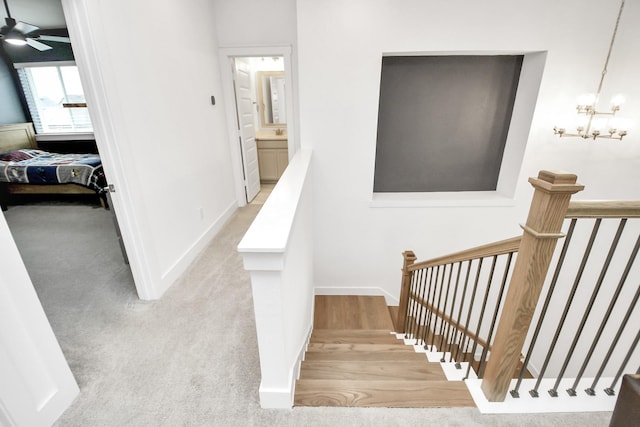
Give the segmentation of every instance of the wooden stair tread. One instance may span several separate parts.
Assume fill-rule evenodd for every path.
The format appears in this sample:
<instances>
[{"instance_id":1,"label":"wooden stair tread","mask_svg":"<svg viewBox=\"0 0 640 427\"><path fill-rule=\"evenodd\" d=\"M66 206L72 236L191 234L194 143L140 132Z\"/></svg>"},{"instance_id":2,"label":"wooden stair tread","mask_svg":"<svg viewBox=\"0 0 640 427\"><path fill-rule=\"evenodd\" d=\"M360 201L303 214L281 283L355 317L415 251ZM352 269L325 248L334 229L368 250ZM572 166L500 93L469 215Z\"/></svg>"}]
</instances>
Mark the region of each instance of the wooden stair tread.
<instances>
[{"instance_id":1,"label":"wooden stair tread","mask_svg":"<svg viewBox=\"0 0 640 427\"><path fill-rule=\"evenodd\" d=\"M428 362L424 353L402 351L321 351L307 351L304 362L315 361L385 361L389 362L398 361L409 361Z\"/></svg>"},{"instance_id":2,"label":"wooden stair tread","mask_svg":"<svg viewBox=\"0 0 640 427\"><path fill-rule=\"evenodd\" d=\"M475 407L474 402L463 381L378 381L302 379L297 382L294 405L299 406L337 406L360 407L400 407L404 408L435 407Z\"/></svg>"},{"instance_id":3,"label":"wooden stair tread","mask_svg":"<svg viewBox=\"0 0 640 427\"><path fill-rule=\"evenodd\" d=\"M397 340L395 335L390 330L384 329L332 329L314 328L312 334L318 334L338 336L352 337L363 336L390 336Z\"/></svg>"},{"instance_id":4,"label":"wooden stair tread","mask_svg":"<svg viewBox=\"0 0 640 427\"><path fill-rule=\"evenodd\" d=\"M447 380L439 363L429 363L424 353L417 353L411 345L405 345L403 339L398 339L392 331L394 326L392 320L397 314L398 308L387 308L383 297L341 296L316 296L315 302L314 327L300 371L300 378L296 382L294 406L349 406L372 407L438 407L475 406L465 384L461 381L453 382ZM416 326L413 332L427 332L423 326ZM428 338L433 338L433 334L427 333Z\"/></svg>"},{"instance_id":5,"label":"wooden stair tread","mask_svg":"<svg viewBox=\"0 0 640 427\"><path fill-rule=\"evenodd\" d=\"M341 329L386 329L391 330L394 326L386 304L385 298L381 296L337 296L315 295L314 322L314 326L318 328Z\"/></svg>"},{"instance_id":6,"label":"wooden stair tread","mask_svg":"<svg viewBox=\"0 0 640 427\"><path fill-rule=\"evenodd\" d=\"M302 365L299 379L331 379L338 380L342 379L365 380L413 380L432 381L445 380L446 378L439 363L429 363L426 359L418 361L305 361Z\"/></svg>"},{"instance_id":7,"label":"wooden stair tread","mask_svg":"<svg viewBox=\"0 0 640 427\"><path fill-rule=\"evenodd\" d=\"M402 340L397 339L395 335L391 334L389 330L346 330L314 329L310 339L311 343L348 343L389 344L405 345Z\"/></svg>"},{"instance_id":8,"label":"wooden stair tread","mask_svg":"<svg viewBox=\"0 0 640 427\"><path fill-rule=\"evenodd\" d=\"M384 352L407 353L416 354L413 348L409 346L393 344L362 344L354 343L356 344L348 343L309 343L307 350L307 354L311 353L330 352L352 352L356 353L369 352Z\"/></svg>"}]
</instances>

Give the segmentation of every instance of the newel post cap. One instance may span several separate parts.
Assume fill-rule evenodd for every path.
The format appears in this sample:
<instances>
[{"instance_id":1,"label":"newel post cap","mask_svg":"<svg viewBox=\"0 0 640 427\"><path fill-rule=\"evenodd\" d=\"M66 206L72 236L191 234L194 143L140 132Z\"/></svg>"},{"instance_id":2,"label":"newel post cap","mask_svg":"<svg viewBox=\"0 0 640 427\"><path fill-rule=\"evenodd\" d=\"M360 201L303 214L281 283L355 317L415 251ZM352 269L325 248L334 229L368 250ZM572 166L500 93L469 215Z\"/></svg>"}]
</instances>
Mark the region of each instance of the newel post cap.
<instances>
[{"instance_id":1,"label":"newel post cap","mask_svg":"<svg viewBox=\"0 0 640 427\"><path fill-rule=\"evenodd\" d=\"M410 250L406 251L404 251L402 255L403 255L404 260L409 262L412 263L417 259L417 258L414 252Z\"/></svg>"},{"instance_id":2,"label":"newel post cap","mask_svg":"<svg viewBox=\"0 0 640 427\"><path fill-rule=\"evenodd\" d=\"M577 176L574 174L562 171L552 171L542 170L539 173L537 178L529 178L529 181L536 190L540 190L544 192L563 193L568 193L573 194L583 190L585 186L577 183Z\"/></svg>"}]
</instances>

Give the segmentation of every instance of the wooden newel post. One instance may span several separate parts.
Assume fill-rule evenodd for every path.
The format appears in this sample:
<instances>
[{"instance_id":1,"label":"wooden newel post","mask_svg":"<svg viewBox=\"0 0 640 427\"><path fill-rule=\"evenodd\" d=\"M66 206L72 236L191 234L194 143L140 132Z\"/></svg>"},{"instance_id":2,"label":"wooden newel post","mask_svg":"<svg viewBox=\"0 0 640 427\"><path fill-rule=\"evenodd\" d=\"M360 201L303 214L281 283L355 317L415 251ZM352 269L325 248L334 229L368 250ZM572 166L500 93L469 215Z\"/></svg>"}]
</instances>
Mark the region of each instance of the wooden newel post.
<instances>
[{"instance_id":1,"label":"wooden newel post","mask_svg":"<svg viewBox=\"0 0 640 427\"><path fill-rule=\"evenodd\" d=\"M563 237L560 231L572 195L582 190L584 186L577 184L575 175L561 172L540 171L538 178L528 179L535 191L526 223L516 262L490 356L484 375L481 388L489 401L504 401L514 372L516 368L533 315L537 305L558 238Z\"/></svg>"},{"instance_id":2,"label":"wooden newel post","mask_svg":"<svg viewBox=\"0 0 640 427\"><path fill-rule=\"evenodd\" d=\"M405 318L407 314L407 310L410 291L412 274L409 270L409 268L417 259L415 255L412 251L405 251L403 254L404 259L402 271L401 287L399 305L398 316L396 320L396 333L405 333Z\"/></svg>"}]
</instances>

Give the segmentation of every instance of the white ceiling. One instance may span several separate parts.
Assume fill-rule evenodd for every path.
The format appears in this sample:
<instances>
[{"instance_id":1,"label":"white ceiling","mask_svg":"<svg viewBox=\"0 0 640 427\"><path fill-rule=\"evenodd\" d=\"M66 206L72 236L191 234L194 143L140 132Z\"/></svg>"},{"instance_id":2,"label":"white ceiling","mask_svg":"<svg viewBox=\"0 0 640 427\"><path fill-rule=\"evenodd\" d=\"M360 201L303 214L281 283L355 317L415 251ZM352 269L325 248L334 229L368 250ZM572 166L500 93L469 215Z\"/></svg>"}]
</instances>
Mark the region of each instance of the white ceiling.
<instances>
[{"instance_id":1,"label":"white ceiling","mask_svg":"<svg viewBox=\"0 0 640 427\"><path fill-rule=\"evenodd\" d=\"M22 21L43 28L55 28L66 27L66 25L60 0L7 0L12 17L18 21ZM4 19L6 15L3 3L0 3L0 15L2 22L0 26L4 26Z\"/></svg>"}]
</instances>

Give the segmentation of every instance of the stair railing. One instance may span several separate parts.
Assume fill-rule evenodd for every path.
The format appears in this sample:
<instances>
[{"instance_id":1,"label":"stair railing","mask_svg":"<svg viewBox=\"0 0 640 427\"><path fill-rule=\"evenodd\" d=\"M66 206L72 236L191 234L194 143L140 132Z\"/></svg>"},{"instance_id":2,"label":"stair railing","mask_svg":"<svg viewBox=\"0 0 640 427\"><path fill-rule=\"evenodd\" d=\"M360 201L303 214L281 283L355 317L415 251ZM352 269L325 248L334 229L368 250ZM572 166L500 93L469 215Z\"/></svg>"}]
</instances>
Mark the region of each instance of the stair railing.
<instances>
[{"instance_id":1,"label":"stair railing","mask_svg":"<svg viewBox=\"0 0 640 427\"><path fill-rule=\"evenodd\" d=\"M461 370L461 362L474 360L473 355L482 350L476 372L484 368L509 273L520 244L521 236L512 238L422 262L415 263L416 256L410 251L404 252L403 281L396 331L416 340L416 345L421 344L428 350L442 352L442 361L456 362L456 367ZM467 376L471 367L471 363L467 366Z\"/></svg>"},{"instance_id":2,"label":"stair railing","mask_svg":"<svg viewBox=\"0 0 640 427\"><path fill-rule=\"evenodd\" d=\"M413 252L405 252L405 257L399 313L405 316L396 322L405 334L433 348L438 336L438 350L449 354L450 360L455 360L458 368L461 361L469 360L467 378L480 346L482 352L474 370L483 378L483 390L491 401L502 401L506 395L510 380L520 362L520 356L557 240L564 236L560 231L572 194L582 190L583 186L576 183L576 175L559 172L540 171L538 177L529 179L535 190L526 224L522 226L523 236L483 246L456 254L416 264ZM487 259L491 259L489 274L482 271ZM487 305L493 313L490 323L486 318ZM452 281L454 285L452 297L448 298ZM494 338L494 330L499 316L500 322ZM502 271L501 279L496 278L496 270ZM509 283L505 301L503 297Z\"/></svg>"},{"instance_id":3,"label":"stair railing","mask_svg":"<svg viewBox=\"0 0 640 427\"><path fill-rule=\"evenodd\" d=\"M625 369L636 370L637 365L627 368L640 339L640 330L638 326L640 289L637 256L640 249L640 222L634 219L640 218L640 202L576 201L570 203L566 216L568 223L567 235L547 290L545 300L534 322L535 328L529 341L522 369L510 394L515 398L519 397L525 368L531 365L531 359L544 360L537 370L537 380L528 393L533 397L538 397L542 380L550 370L553 383L547 391L552 397L558 397L560 383L566 376L570 384L565 392L570 396L575 396L579 393L578 386L584 380L584 392L590 396L596 395L596 386L603 378L603 372L614 379L603 391L610 396L614 394L614 388ZM581 230L590 237L583 242L575 242L576 229ZM565 289L570 291L564 296L557 286L561 273L564 277ZM599 257L594 255L592 250L596 241L605 249ZM546 328L547 333L544 339L539 339L541 328ZM568 252L577 262L564 262ZM575 299L577 293L585 296L581 302ZM556 310L548 310L552 303ZM550 364L557 365L551 370Z\"/></svg>"},{"instance_id":4,"label":"stair railing","mask_svg":"<svg viewBox=\"0 0 640 427\"><path fill-rule=\"evenodd\" d=\"M400 306L397 330L432 350L442 351L458 364L469 359L467 378L472 365L482 382L481 387L488 401L504 401L513 378L518 380L510 395L519 397L519 389L530 368L537 376L536 386L528 393L535 397L550 360L556 365L551 376L555 383L548 392L555 397L562 378L569 377L573 384L565 391L574 397L580 380L590 381L585 393L592 396L604 370L618 369L605 393L614 395L614 387L625 369L636 362L640 332L636 322L640 316L637 256L640 246L640 236L630 237L622 234L629 218L640 218L640 202L570 202L570 196L584 188L577 183L575 175L541 171L538 177L529 179L535 191L522 236L423 262L416 263L414 252L405 252ZM589 238L574 238L577 220L590 220L593 224ZM603 259L592 256L598 266L587 263L596 240ZM611 230L611 238L600 236L598 231L603 220L615 223L603 227ZM591 287L580 285L583 275L596 282ZM536 361L545 360L540 369L530 363L534 352ZM546 277L552 260L556 260L553 275ZM556 252L556 241L566 236L561 249ZM588 365L591 373L596 372L593 378L583 378ZM574 264L577 270L573 277L566 274ZM544 289L547 294L542 305L537 305ZM575 299L581 303L572 303L576 293L587 296ZM605 346L605 350L594 351L598 345ZM611 322L612 313L620 315ZM530 326L535 326L533 334L529 334Z\"/></svg>"}]
</instances>

